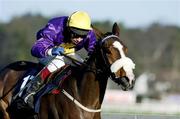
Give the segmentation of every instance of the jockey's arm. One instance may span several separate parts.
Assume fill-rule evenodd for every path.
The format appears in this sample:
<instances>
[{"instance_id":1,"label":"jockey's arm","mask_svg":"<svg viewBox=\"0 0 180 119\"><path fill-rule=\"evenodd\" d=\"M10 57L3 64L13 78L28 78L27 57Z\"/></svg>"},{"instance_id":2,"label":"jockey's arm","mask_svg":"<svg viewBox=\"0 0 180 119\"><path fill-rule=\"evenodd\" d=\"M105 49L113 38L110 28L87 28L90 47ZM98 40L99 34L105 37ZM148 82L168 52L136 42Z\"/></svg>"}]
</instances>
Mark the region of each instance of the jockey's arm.
<instances>
[{"instance_id":1,"label":"jockey's arm","mask_svg":"<svg viewBox=\"0 0 180 119\"><path fill-rule=\"evenodd\" d=\"M32 55L38 58L43 58L47 56L47 53L48 49L49 49L55 46L54 41L55 38L56 40L57 36L57 35L54 25L49 23L50 24L47 24L45 28L42 30L41 31L40 35L41 35L39 39L37 39L37 40L32 47L31 52Z\"/></svg>"}]
</instances>

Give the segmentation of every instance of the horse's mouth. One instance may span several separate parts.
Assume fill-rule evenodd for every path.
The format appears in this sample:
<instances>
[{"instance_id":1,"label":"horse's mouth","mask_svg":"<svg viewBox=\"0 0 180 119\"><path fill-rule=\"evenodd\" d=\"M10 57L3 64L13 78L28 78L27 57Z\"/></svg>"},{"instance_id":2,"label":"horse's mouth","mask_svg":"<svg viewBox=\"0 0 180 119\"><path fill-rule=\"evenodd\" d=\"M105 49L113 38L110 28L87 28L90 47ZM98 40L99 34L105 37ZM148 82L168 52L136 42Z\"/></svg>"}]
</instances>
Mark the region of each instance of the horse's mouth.
<instances>
[{"instance_id":1,"label":"horse's mouth","mask_svg":"<svg viewBox=\"0 0 180 119\"><path fill-rule=\"evenodd\" d=\"M121 89L125 91L132 90L134 86L135 82L135 80L129 80L129 78L125 76L121 77L120 77L112 79L112 80L118 84L121 88Z\"/></svg>"}]
</instances>

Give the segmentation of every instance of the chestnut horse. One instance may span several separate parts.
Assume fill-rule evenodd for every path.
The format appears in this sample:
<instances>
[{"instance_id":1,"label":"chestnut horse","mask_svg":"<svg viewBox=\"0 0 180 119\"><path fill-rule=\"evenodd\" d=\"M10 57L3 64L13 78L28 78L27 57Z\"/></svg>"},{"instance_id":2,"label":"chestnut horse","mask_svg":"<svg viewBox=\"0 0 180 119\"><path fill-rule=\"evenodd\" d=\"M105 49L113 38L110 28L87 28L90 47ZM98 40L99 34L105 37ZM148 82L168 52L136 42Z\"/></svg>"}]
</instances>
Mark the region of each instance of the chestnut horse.
<instances>
[{"instance_id":1,"label":"chestnut horse","mask_svg":"<svg viewBox=\"0 0 180 119\"><path fill-rule=\"evenodd\" d=\"M113 26L112 33L104 35L106 34L97 33L100 38L97 42L94 53L91 55L82 69L77 67L72 69L72 73L63 83L62 89L60 94L45 94L41 99L40 110L36 117L40 119L101 119L101 105L102 105L108 79L113 79L117 83L122 86L122 85L126 85L123 89L126 90L131 89L133 85L135 80L133 71L134 67L134 64L132 60L126 56L127 54L127 48L119 38L120 30L116 22ZM36 118L34 117L23 116L23 111L17 116L12 116L14 112L9 112L7 108L11 105L11 101L13 97L14 86L16 85L17 81L22 79L23 74L30 68L38 67L38 64L30 62L23 62L19 61L11 64L4 68L0 73L0 96L1 98L0 103L1 119L19 119L24 118L22 119ZM124 84L123 81L128 81Z\"/></svg>"}]
</instances>

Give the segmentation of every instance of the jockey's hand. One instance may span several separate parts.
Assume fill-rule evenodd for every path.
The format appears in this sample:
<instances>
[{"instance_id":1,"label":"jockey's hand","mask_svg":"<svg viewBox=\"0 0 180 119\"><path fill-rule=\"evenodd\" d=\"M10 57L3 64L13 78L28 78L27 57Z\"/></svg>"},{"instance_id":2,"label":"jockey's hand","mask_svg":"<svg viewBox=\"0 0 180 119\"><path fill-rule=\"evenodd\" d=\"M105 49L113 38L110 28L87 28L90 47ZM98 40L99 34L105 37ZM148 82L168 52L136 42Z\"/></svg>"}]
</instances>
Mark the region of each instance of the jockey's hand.
<instances>
[{"instance_id":1,"label":"jockey's hand","mask_svg":"<svg viewBox=\"0 0 180 119\"><path fill-rule=\"evenodd\" d=\"M51 54L56 56L57 55L61 55L61 53L64 53L64 48L62 47L54 47L51 52Z\"/></svg>"}]
</instances>

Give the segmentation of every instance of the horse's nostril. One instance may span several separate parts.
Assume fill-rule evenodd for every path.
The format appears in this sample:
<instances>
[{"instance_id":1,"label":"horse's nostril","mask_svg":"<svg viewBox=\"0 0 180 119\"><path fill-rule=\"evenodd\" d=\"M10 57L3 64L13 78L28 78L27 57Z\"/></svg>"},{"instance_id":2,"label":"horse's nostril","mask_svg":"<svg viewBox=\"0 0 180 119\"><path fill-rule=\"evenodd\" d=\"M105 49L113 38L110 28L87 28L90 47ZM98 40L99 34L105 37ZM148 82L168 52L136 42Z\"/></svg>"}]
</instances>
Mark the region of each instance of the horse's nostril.
<instances>
[{"instance_id":1,"label":"horse's nostril","mask_svg":"<svg viewBox=\"0 0 180 119\"><path fill-rule=\"evenodd\" d=\"M130 84L130 81L128 77L124 76L125 77L122 77L118 80L120 80L120 84L121 88L125 91L133 89L134 85L134 81L133 80Z\"/></svg>"},{"instance_id":2,"label":"horse's nostril","mask_svg":"<svg viewBox=\"0 0 180 119\"><path fill-rule=\"evenodd\" d=\"M130 83L129 84L129 79L127 77L123 77L119 80L122 80L122 83L127 87L129 87Z\"/></svg>"}]
</instances>

